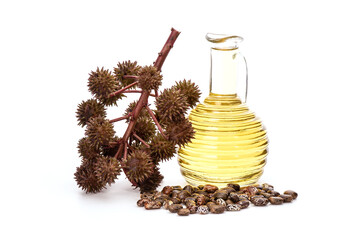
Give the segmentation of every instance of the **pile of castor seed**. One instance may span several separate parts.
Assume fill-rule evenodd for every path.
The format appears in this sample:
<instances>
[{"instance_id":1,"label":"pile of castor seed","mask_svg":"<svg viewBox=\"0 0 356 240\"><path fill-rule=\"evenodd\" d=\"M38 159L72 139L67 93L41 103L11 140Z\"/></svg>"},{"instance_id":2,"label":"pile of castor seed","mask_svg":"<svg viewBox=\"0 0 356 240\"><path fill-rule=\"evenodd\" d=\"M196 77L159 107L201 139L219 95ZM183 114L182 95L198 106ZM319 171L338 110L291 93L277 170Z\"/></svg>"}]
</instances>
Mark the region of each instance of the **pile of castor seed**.
<instances>
[{"instance_id":1,"label":"pile of castor seed","mask_svg":"<svg viewBox=\"0 0 356 240\"><path fill-rule=\"evenodd\" d=\"M177 213L181 216L187 216L194 213L206 214L210 213L219 214L225 211L240 211L240 210L248 207L251 203L256 206L265 206L269 203L273 205L279 205L283 203L288 203L296 199L298 195L295 191L289 190L285 191L283 195L273 189L275 188L269 184L265 183L260 185L253 185L239 188L241 187L237 184L227 184L227 187L221 188L209 184L196 187L187 184L183 189L181 186L165 186L161 192L141 193L141 199L136 203L140 207L144 207L148 210L153 209L160 209L162 206L166 209L173 213Z\"/></svg>"}]
</instances>

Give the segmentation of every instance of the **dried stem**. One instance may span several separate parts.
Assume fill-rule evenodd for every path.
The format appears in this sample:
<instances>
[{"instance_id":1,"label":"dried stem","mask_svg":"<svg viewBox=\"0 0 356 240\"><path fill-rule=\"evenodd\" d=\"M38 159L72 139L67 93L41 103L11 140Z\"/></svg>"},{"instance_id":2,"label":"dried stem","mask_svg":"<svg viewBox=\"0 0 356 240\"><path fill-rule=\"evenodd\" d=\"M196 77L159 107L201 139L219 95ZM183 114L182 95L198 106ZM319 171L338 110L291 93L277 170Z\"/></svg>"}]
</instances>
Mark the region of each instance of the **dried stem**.
<instances>
[{"instance_id":1,"label":"dried stem","mask_svg":"<svg viewBox=\"0 0 356 240\"><path fill-rule=\"evenodd\" d=\"M109 98L115 96L124 92L129 88L130 88L136 85L137 83L138 85L138 81L134 82L123 88L115 92L109 94L108 98L109 96Z\"/></svg>"},{"instance_id":2,"label":"dried stem","mask_svg":"<svg viewBox=\"0 0 356 240\"><path fill-rule=\"evenodd\" d=\"M173 46L176 40L180 33L180 32L176 30L173 28L171 28L171 33L165 44L162 49L158 54L159 55L154 64L155 67L160 71L161 71L161 68L169 52Z\"/></svg>"},{"instance_id":3,"label":"dried stem","mask_svg":"<svg viewBox=\"0 0 356 240\"><path fill-rule=\"evenodd\" d=\"M168 139L166 135L165 136L164 131L163 129L159 123L151 109L146 105L147 106L145 106L149 114L155 123L157 127L161 133L164 138L167 139Z\"/></svg>"},{"instance_id":4,"label":"dried stem","mask_svg":"<svg viewBox=\"0 0 356 240\"><path fill-rule=\"evenodd\" d=\"M111 123L117 122L122 120L127 119L131 116L130 115L129 113L128 115L126 115L122 117L116 118L109 121Z\"/></svg>"},{"instance_id":5,"label":"dried stem","mask_svg":"<svg viewBox=\"0 0 356 240\"><path fill-rule=\"evenodd\" d=\"M124 145L124 155L123 157L126 161L127 157L127 142L125 142Z\"/></svg>"},{"instance_id":6,"label":"dried stem","mask_svg":"<svg viewBox=\"0 0 356 240\"><path fill-rule=\"evenodd\" d=\"M149 143L148 145L147 142L146 142L135 133L133 133L133 136L136 138L143 144L147 147L149 147Z\"/></svg>"},{"instance_id":7,"label":"dried stem","mask_svg":"<svg viewBox=\"0 0 356 240\"><path fill-rule=\"evenodd\" d=\"M128 90L123 93L143 93L143 91L141 90ZM156 97L156 95L154 94L150 94L150 96Z\"/></svg>"}]
</instances>

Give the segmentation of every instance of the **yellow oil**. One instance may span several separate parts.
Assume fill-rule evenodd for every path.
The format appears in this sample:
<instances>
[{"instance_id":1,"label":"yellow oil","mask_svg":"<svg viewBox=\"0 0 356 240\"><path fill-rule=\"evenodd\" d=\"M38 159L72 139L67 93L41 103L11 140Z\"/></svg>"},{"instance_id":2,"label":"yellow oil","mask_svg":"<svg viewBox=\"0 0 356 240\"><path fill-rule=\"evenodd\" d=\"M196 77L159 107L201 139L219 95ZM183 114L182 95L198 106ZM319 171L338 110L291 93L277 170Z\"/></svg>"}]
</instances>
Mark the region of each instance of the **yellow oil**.
<instances>
[{"instance_id":1,"label":"yellow oil","mask_svg":"<svg viewBox=\"0 0 356 240\"><path fill-rule=\"evenodd\" d=\"M179 149L178 154L178 160L181 168L181 172L188 183L193 185L208 184L223 186L229 183L237 183L241 185L255 184L263 173L263 168L266 163L268 140L265 130L260 120L248 108L239 98L236 94L218 94L210 93L210 95L190 113L189 118L195 131L195 136L192 142Z\"/></svg>"}]
</instances>

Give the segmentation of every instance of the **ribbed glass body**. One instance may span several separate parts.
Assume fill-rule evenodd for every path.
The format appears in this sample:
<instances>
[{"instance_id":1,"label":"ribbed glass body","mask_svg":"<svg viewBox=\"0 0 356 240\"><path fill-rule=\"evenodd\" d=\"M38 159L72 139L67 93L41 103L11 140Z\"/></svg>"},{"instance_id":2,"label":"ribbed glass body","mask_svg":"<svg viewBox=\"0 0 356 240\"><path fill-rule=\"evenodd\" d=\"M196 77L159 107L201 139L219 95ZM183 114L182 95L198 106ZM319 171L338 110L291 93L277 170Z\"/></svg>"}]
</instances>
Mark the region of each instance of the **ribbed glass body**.
<instances>
[{"instance_id":1,"label":"ribbed glass body","mask_svg":"<svg viewBox=\"0 0 356 240\"><path fill-rule=\"evenodd\" d=\"M178 154L178 160L181 168L181 172L188 183L193 185L210 184L221 186L231 183L238 183L241 185L246 185L256 183L262 174L266 161L268 141L265 129L260 120L248 108L244 102L243 104L237 94L237 62L238 47L234 45L226 47L226 40L223 47L216 46L211 49L211 68L210 93L203 103L198 104L196 108L191 111L189 118L195 131L195 136L192 142L179 149Z\"/></svg>"}]
</instances>

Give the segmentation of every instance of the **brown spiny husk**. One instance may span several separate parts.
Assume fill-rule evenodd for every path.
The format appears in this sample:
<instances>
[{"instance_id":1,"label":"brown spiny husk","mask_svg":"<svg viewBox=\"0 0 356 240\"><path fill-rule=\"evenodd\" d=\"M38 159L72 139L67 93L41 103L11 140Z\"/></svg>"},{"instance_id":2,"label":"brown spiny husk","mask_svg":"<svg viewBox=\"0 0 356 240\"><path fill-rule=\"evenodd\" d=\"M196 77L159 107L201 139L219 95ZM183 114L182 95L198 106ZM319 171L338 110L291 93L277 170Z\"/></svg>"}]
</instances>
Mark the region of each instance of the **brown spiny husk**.
<instances>
[{"instance_id":1,"label":"brown spiny husk","mask_svg":"<svg viewBox=\"0 0 356 240\"><path fill-rule=\"evenodd\" d=\"M74 175L75 175L75 180L76 180L79 187L87 193L96 193L100 191L105 188L105 184L104 184L100 181L99 181L94 172L94 169L92 165L88 164L86 165L82 165L79 167L77 167L77 170Z\"/></svg>"},{"instance_id":2,"label":"brown spiny husk","mask_svg":"<svg viewBox=\"0 0 356 240\"><path fill-rule=\"evenodd\" d=\"M192 109L199 101L199 97L200 99L201 92L198 87L195 83L191 82L191 80L185 80L177 82L176 83L174 87L175 89L179 89L184 96L186 96L188 104Z\"/></svg>"},{"instance_id":3,"label":"brown spiny husk","mask_svg":"<svg viewBox=\"0 0 356 240\"><path fill-rule=\"evenodd\" d=\"M157 71L156 67L152 66L145 66L140 69L138 73L138 86L143 90L151 91L152 90L158 90L159 87L162 83L162 76L159 71Z\"/></svg>"},{"instance_id":4,"label":"brown spiny husk","mask_svg":"<svg viewBox=\"0 0 356 240\"><path fill-rule=\"evenodd\" d=\"M96 158L97 158L100 153L100 150L92 147L92 146L87 136L83 138L81 138L78 142L78 147L77 145L79 155L85 159L92 160Z\"/></svg>"},{"instance_id":5,"label":"brown spiny husk","mask_svg":"<svg viewBox=\"0 0 356 240\"><path fill-rule=\"evenodd\" d=\"M115 133L114 129L113 128L113 124L111 123L107 120L100 116L99 117L93 118L90 119L87 125L87 129L86 129L85 133L88 138L90 144L95 150L99 150L101 146L110 144L108 143L113 140Z\"/></svg>"},{"instance_id":6,"label":"brown spiny husk","mask_svg":"<svg viewBox=\"0 0 356 240\"><path fill-rule=\"evenodd\" d=\"M158 168L159 167L155 167L152 174L142 182L139 182L138 185L139 188L141 193L146 192L150 192L154 190L159 186L163 179L163 177Z\"/></svg>"},{"instance_id":7,"label":"brown spiny husk","mask_svg":"<svg viewBox=\"0 0 356 240\"><path fill-rule=\"evenodd\" d=\"M151 118L149 117L139 117L134 127L134 129L133 131L141 138L145 141L147 142L154 136L156 131L156 127ZM136 140L138 141L137 138Z\"/></svg>"},{"instance_id":8,"label":"brown spiny husk","mask_svg":"<svg viewBox=\"0 0 356 240\"><path fill-rule=\"evenodd\" d=\"M167 140L160 134L159 134L154 137L150 143L150 154L154 162L162 161L170 159L174 155L175 151L175 146L174 142Z\"/></svg>"},{"instance_id":9,"label":"brown spiny husk","mask_svg":"<svg viewBox=\"0 0 356 240\"><path fill-rule=\"evenodd\" d=\"M191 141L191 140L194 136L194 130L191 123L188 119L184 118L185 119L176 124L171 124L167 125L166 129L166 133L167 135L169 140L172 141L180 147L186 144Z\"/></svg>"},{"instance_id":10,"label":"brown spiny husk","mask_svg":"<svg viewBox=\"0 0 356 240\"><path fill-rule=\"evenodd\" d=\"M103 183L111 185L113 183L114 183L120 173L121 170L120 165L117 159L112 157L101 156L97 158L95 163L94 164L94 172L97 179Z\"/></svg>"},{"instance_id":11,"label":"brown spiny husk","mask_svg":"<svg viewBox=\"0 0 356 240\"><path fill-rule=\"evenodd\" d=\"M186 114L189 107L186 96L183 95L180 90L173 88L168 88L170 89L165 89L156 100L155 104L156 102L157 113L159 116L160 121L164 123L165 124L173 123L177 123L183 120L185 115Z\"/></svg>"},{"instance_id":12,"label":"brown spiny husk","mask_svg":"<svg viewBox=\"0 0 356 240\"><path fill-rule=\"evenodd\" d=\"M130 61L125 61L117 64L117 67L114 68L114 73L118 82L124 87L127 86L136 81L135 79L128 78L124 78L124 75L138 75L138 73L141 67L137 65L137 63L136 61L132 62L129 60ZM134 86L129 89L134 89L137 87L135 86Z\"/></svg>"},{"instance_id":13,"label":"brown spiny husk","mask_svg":"<svg viewBox=\"0 0 356 240\"><path fill-rule=\"evenodd\" d=\"M78 108L76 114L78 122L78 125L82 126L82 127L86 125L90 118L99 116L106 117L106 113L105 106L101 103L99 102L95 99L89 99L85 101L82 101L78 106Z\"/></svg>"},{"instance_id":14,"label":"brown spiny husk","mask_svg":"<svg viewBox=\"0 0 356 240\"><path fill-rule=\"evenodd\" d=\"M149 154L144 151L140 150L136 150L132 152L131 152L123 166L126 170L126 174L128 178L135 181L136 182L142 182L152 174L155 166L150 157Z\"/></svg>"},{"instance_id":15,"label":"brown spiny husk","mask_svg":"<svg viewBox=\"0 0 356 240\"><path fill-rule=\"evenodd\" d=\"M98 99L105 105L109 106L114 105L116 105L116 101L124 96L123 94L119 94L115 96L109 98L109 94L114 92L120 89L120 86L114 75L112 75L111 71L100 68L102 69L97 68L96 72L92 71L89 75L88 84L89 91Z\"/></svg>"}]
</instances>

